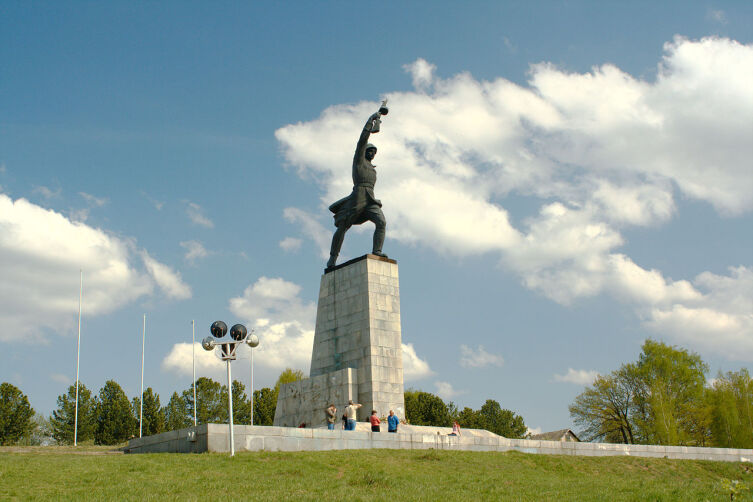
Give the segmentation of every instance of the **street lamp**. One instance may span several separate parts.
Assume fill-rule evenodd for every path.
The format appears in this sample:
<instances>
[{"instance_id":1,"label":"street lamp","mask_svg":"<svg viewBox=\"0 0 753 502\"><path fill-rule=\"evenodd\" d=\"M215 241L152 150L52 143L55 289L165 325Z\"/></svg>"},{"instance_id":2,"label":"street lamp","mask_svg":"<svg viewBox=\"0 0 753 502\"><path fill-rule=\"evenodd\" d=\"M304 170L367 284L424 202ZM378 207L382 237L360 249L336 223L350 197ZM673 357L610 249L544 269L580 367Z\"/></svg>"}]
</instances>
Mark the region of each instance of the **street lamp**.
<instances>
[{"instance_id":1,"label":"street lamp","mask_svg":"<svg viewBox=\"0 0 753 502\"><path fill-rule=\"evenodd\" d=\"M202 346L205 350L210 351L215 349L215 347L220 347L220 358L226 362L227 369L228 389L229 431L230 455L234 456L233 412L232 403L232 382L230 362L236 359L236 351L238 346L245 343L251 347L257 346L259 342L258 337L252 333L249 334L245 326L241 324L235 324L230 330L230 336L232 340L221 340L227 333L227 325L222 321L215 321L210 328L211 335L202 340Z\"/></svg>"}]
</instances>

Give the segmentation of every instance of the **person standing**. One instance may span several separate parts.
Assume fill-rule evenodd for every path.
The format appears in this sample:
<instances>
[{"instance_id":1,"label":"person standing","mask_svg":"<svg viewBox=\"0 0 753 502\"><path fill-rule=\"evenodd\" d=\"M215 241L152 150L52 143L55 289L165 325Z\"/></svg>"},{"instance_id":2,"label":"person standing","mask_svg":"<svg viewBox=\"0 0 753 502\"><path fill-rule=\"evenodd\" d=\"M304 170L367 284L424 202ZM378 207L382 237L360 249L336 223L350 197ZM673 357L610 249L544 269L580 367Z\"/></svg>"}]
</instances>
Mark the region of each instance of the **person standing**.
<instances>
[{"instance_id":1,"label":"person standing","mask_svg":"<svg viewBox=\"0 0 753 502\"><path fill-rule=\"evenodd\" d=\"M380 432L380 423L381 423L376 410L372 410L372 413L370 417L371 429L372 432Z\"/></svg>"},{"instance_id":2,"label":"person standing","mask_svg":"<svg viewBox=\"0 0 753 502\"><path fill-rule=\"evenodd\" d=\"M389 410L389 415L387 420L388 424L388 432L392 433L396 433L398 429L399 421L398 417L395 415L393 410Z\"/></svg>"},{"instance_id":3,"label":"person standing","mask_svg":"<svg viewBox=\"0 0 753 502\"><path fill-rule=\"evenodd\" d=\"M336 416L337 410L334 404L330 404L328 408L326 408L326 412L327 426L328 430L334 430L334 426L336 421Z\"/></svg>"},{"instance_id":4,"label":"person standing","mask_svg":"<svg viewBox=\"0 0 753 502\"><path fill-rule=\"evenodd\" d=\"M356 426L356 419L357 411L362 405L358 403L355 403L351 400L349 400L349 404L346 408L347 421L346 426L346 430L355 430Z\"/></svg>"}]
</instances>

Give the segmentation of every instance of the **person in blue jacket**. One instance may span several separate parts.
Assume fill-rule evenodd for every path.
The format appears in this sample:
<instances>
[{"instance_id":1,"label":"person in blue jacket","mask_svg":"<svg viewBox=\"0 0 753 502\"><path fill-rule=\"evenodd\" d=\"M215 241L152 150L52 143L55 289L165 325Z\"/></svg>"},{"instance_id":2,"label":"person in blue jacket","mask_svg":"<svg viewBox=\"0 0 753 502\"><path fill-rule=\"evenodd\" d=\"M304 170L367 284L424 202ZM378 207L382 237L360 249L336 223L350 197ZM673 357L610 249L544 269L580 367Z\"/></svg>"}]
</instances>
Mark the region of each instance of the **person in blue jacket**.
<instances>
[{"instance_id":1,"label":"person in blue jacket","mask_svg":"<svg viewBox=\"0 0 753 502\"><path fill-rule=\"evenodd\" d=\"M399 421L398 417L394 414L393 410L390 410L389 415L387 420L388 424L388 432L395 433L397 432L398 428Z\"/></svg>"}]
</instances>

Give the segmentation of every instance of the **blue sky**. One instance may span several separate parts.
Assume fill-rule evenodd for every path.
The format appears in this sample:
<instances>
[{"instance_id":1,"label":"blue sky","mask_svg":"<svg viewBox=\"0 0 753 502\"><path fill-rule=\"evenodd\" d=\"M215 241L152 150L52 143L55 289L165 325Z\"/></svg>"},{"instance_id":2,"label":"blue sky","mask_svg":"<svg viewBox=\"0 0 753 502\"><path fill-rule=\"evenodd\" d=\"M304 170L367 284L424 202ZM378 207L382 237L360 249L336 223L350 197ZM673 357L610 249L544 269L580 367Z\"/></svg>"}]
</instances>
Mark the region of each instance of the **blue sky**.
<instances>
[{"instance_id":1,"label":"blue sky","mask_svg":"<svg viewBox=\"0 0 753 502\"><path fill-rule=\"evenodd\" d=\"M95 391L112 377L133 397L139 388L142 315L147 314L146 383L166 399L191 385L191 319L201 340L215 318L254 326L262 342L256 354L255 387L271 385L285 365L308 370L319 281L333 228L327 205L350 192L350 159L363 122L385 96L391 109L373 142L379 146L377 191L388 222L386 253L399 262L406 386L437 393L461 406L479 407L488 397L521 414L531 429L552 430L571 426L567 407L593 376L635 359L645 338L652 337L699 352L715 372L750 368L753 360L753 90L753 5L746 2L567 2L505 2L255 3L163 2L159 3L5 2L0 10L0 378L18 385L45 415L74 378L79 269L85 274L80 380ZM371 225L347 233L341 260L370 251ZM198 372L222 380L223 366L202 351ZM234 375L248 382L248 358L234 365Z\"/></svg>"}]
</instances>

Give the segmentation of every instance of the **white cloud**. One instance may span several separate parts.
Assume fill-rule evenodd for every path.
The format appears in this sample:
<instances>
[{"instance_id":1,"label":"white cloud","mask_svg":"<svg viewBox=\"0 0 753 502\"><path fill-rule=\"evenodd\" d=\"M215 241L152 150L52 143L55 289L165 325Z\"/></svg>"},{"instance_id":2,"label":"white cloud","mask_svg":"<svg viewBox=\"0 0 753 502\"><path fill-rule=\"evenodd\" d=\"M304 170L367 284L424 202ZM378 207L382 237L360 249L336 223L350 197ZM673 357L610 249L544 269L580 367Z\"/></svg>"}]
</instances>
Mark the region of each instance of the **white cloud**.
<instances>
[{"instance_id":1,"label":"white cloud","mask_svg":"<svg viewBox=\"0 0 753 502\"><path fill-rule=\"evenodd\" d=\"M222 381L226 367L224 362L217 356L216 351L207 351L202 348L201 344L197 342L192 348L192 343L178 343L173 346L170 351L163 360L161 365L163 370L175 373L184 376L191 376L193 373L193 359L195 350L196 372L197 378L201 376L213 378ZM244 348L246 346L240 346L239 350Z\"/></svg>"},{"instance_id":2,"label":"white cloud","mask_svg":"<svg viewBox=\"0 0 753 502\"><path fill-rule=\"evenodd\" d=\"M449 400L457 396L465 393L465 391L461 391L455 390L451 384L447 382L441 381L436 381L435 385L437 389L437 395L444 400Z\"/></svg>"},{"instance_id":3,"label":"white cloud","mask_svg":"<svg viewBox=\"0 0 753 502\"><path fill-rule=\"evenodd\" d=\"M280 241L279 244L280 248L287 252L293 252L298 251L301 247L303 242L301 239L292 237L287 237Z\"/></svg>"},{"instance_id":4,"label":"white cloud","mask_svg":"<svg viewBox=\"0 0 753 502\"><path fill-rule=\"evenodd\" d=\"M260 277L255 283L247 287L241 296L229 299L229 310L256 330L261 342L257 350L259 354L258 360L261 365L280 370L289 367L301 369L308 374L313 343L316 308L314 302L306 302L299 297L301 286L280 278Z\"/></svg>"},{"instance_id":5,"label":"white cloud","mask_svg":"<svg viewBox=\"0 0 753 502\"><path fill-rule=\"evenodd\" d=\"M403 66L404 70L411 74L413 86L418 89L425 89L431 85L434 79L434 71L436 70L436 66L419 57L415 62Z\"/></svg>"},{"instance_id":6,"label":"white cloud","mask_svg":"<svg viewBox=\"0 0 753 502\"><path fill-rule=\"evenodd\" d=\"M532 65L528 86L520 86L502 78L480 82L465 72L446 79L436 78L434 65L420 59L406 67L414 77L415 92L388 93L392 113L384 118L382 132L370 140L379 146L377 195L383 202L391 239L460 256L496 252L503 267L518 275L525 286L563 304L606 293L630 306L658 332L678 335L696 320L704 333L716 332L731 354L742 334L753 340L750 324L737 308L733 312L704 289L703 280L668 279L660 270L646 269L618 250L625 242L622 229L664 225L677 213L676 196L707 202L723 216L744 214L753 210L753 175L750 170L753 146L750 140L750 118L753 114L753 47L720 37L691 41L679 37L666 44L655 81L639 80L608 63L583 74L566 72L550 64ZM352 186L349 166L358 131L379 103L331 106L312 122L285 126L275 132L287 161L305 178L319 180L323 188L323 203L328 204L347 194ZM538 212L518 218L515 226L505 205L509 194L540 204ZM325 256L331 232L318 229L319 247ZM743 300L750 300L753 295L744 291Z\"/></svg>"},{"instance_id":7,"label":"white cloud","mask_svg":"<svg viewBox=\"0 0 753 502\"><path fill-rule=\"evenodd\" d=\"M189 218L194 224L208 228L214 228L214 223L206 216L205 216L203 208L199 205L192 202L188 202L186 209L186 213ZM160 210L160 207L156 208Z\"/></svg>"},{"instance_id":8,"label":"white cloud","mask_svg":"<svg viewBox=\"0 0 753 502\"><path fill-rule=\"evenodd\" d=\"M707 15L708 19L723 25L727 24L727 18L726 14L723 10L719 10L709 9Z\"/></svg>"},{"instance_id":9,"label":"white cloud","mask_svg":"<svg viewBox=\"0 0 753 502\"><path fill-rule=\"evenodd\" d=\"M189 241L184 241L180 242L180 246L184 248L186 251L184 258L188 263L193 264L199 259L207 257L209 253L200 241L191 240Z\"/></svg>"},{"instance_id":10,"label":"white cloud","mask_svg":"<svg viewBox=\"0 0 753 502\"><path fill-rule=\"evenodd\" d=\"M598 376L598 372L591 370L576 370L570 367L565 375L554 374L554 380L558 382L563 382L581 385L589 385L593 384L594 380Z\"/></svg>"},{"instance_id":11,"label":"white cloud","mask_svg":"<svg viewBox=\"0 0 753 502\"><path fill-rule=\"evenodd\" d=\"M331 235L334 233L334 227L332 231L328 230L309 213L301 209L292 207L289 207L284 210L283 214L286 220L291 223L299 224L302 233L313 240L321 256L325 258L329 256Z\"/></svg>"},{"instance_id":12,"label":"white cloud","mask_svg":"<svg viewBox=\"0 0 753 502\"><path fill-rule=\"evenodd\" d=\"M402 346L403 370L403 376L405 381L417 380L434 375L434 373L429 366L429 364L418 356L412 343L403 343Z\"/></svg>"},{"instance_id":13,"label":"white cloud","mask_svg":"<svg viewBox=\"0 0 753 502\"><path fill-rule=\"evenodd\" d=\"M88 203L90 207L102 207L108 202L108 198L99 198L93 195L83 192L79 192L79 195Z\"/></svg>"},{"instance_id":14,"label":"white cloud","mask_svg":"<svg viewBox=\"0 0 753 502\"><path fill-rule=\"evenodd\" d=\"M83 299L83 316L95 316L109 313L141 297L152 294L155 283L165 287L171 273L167 266L150 258L147 272L134 266L140 256L148 256L145 250L138 249L132 241L116 237L102 230L72 221L61 214L21 199L14 200L0 193L0 324L4 327L0 332L0 340L43 340L50 332L65 333L74 328L78 311L79 283L79 270L83 269L84 282Z\"/></svg>"},{"instance_id":15,"label":"white cloud","mask_svg":"<svg viewBox=\"0 0 753 502\"><path fill-rule=\"evenodd\" d=\"M180 273L173 270L168 266L152 258L145 250L140 253L146 269L160 288L167 296L168 298L181 300L191 298L192 292L191 288L183 282Z\"/></svg>"},{"instance_id":16,"label":"white cloud","mask_svg":"<svg viewBox=\"0 0 753 502\"><path fill-rule=\"evenodd\" d=\"M62 192L62 189L58 187L57 189L53 190L48 187L44 186L36 186L32 189L32 193L40 195L46 199L59 198Z\"/></svg>"},{"instance_id":17,"label":"white cloud","mask_svg":"<svg viewBox=\"0 0 753 502\"><path fill-rule=\"evenodd\" d=\"M75 382L67 375L59 373L51 373L49 376L52 381L58 383L65 385L69 385Z\"/></svg>"},{"instance_id":18,"label":"white cloud","mask_svg":"<svg viewBox=\"0 0 753 502\"><path fill-rule=\"evenodd\" d=\"M482 368L491 365L498 366L502 366L504 362L502 356L492 354L486 351L484 347L480 344L475 350L463 344L460 345L461 352L460 365L467 368Z\"/></svg>"}]
</instances>

